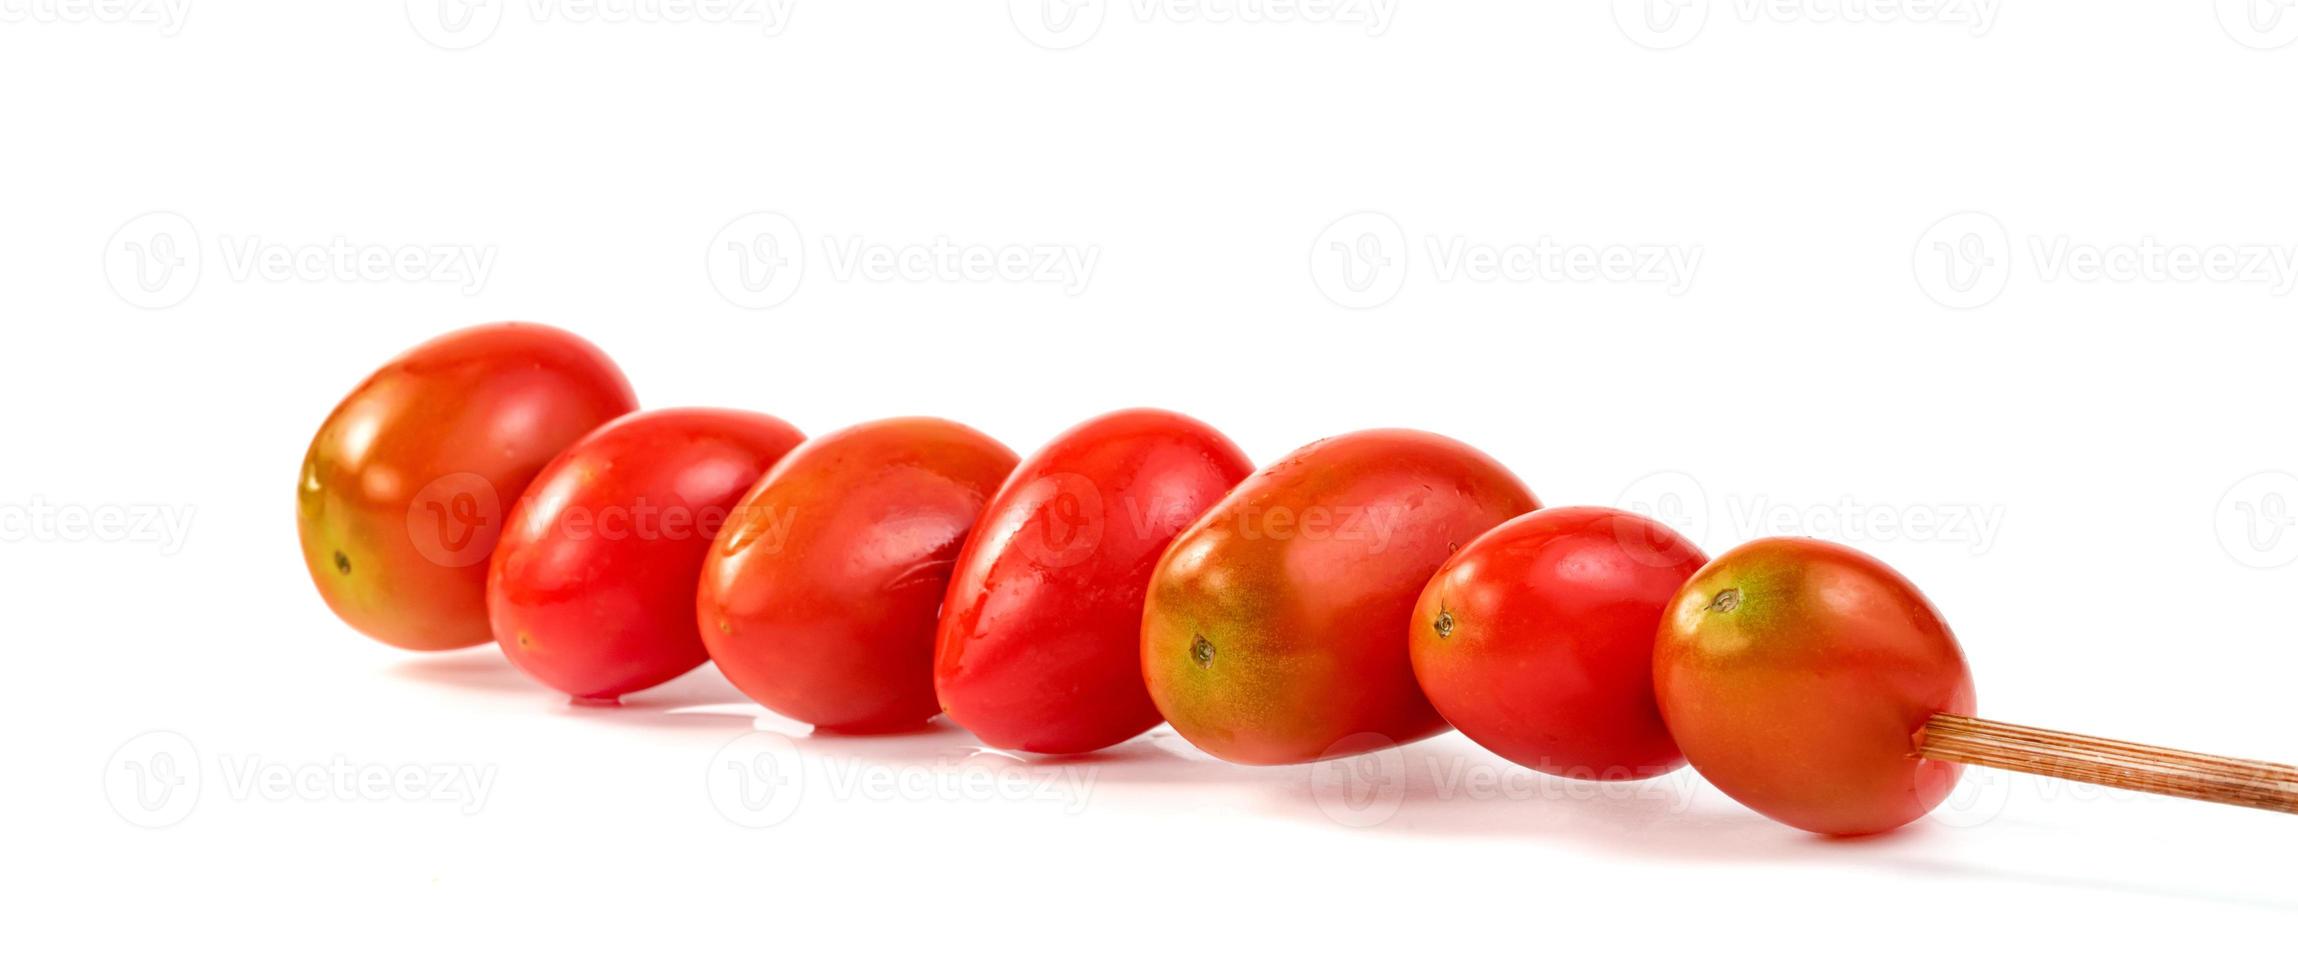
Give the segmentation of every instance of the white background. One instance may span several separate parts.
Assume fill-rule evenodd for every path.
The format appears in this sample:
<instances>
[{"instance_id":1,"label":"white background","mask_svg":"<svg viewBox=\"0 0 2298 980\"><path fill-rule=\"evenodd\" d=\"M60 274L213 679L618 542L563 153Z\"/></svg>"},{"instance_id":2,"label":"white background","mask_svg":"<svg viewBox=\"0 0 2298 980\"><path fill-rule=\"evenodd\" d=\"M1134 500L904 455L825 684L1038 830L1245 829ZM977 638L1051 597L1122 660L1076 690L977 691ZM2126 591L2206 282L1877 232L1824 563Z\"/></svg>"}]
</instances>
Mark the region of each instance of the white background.
<instances>
[{"instance_id":1,"label":"white background","mask_svg":"<svg viewBox=\"0 0 2298 980\"><path fill-rule=\"evenodd\" d=\"M1058 32L1031 1L688 6L480 3L459 33L430 5L191 1L189 8L0 0L1 583L9 674L5 888L12 958L40 973L213 964L271 974L514 968L815 976L831 969L1006 973L1440 970L1893 973L2154 967L2261 974L2287 970L2298 877L2290 817L2005 779L1973 782L1939 817L1882 839L1830 843L1766 822L1691 778L1609 791L1528 777L1453 735L1378 762L1402 796L1338 797L1308 769L1229 768L1155 735L1088 762L1028 765L975 754L965 733L830 741L754 711L707 669L614 711L571 709L482 651L427 657L389 651L332 620L297 560L290 485L311 430L365 372L430 334L520 317L580 330L616 356L648 405L723 404L776 412L812 432L897 413L963 419L1025 451L1091 413L1141 403L1181 409L1220 425L1262 462L1322 435L1387 424L1442 430L1508 460L1547 501L1654 509L1717 550L1762 533L1818 533L1873 551L1920 581L1961 633L1989 716L2253 757L2298 759L2289 695L2298 685L2298 444L2291 435L2298 196L2290 178L2298 9L2261 3L1861 5L1391 3L1296 7L1093 4ZM1095 257L1091 275L1052 280L913 265L875 276L844 259L934 247ZM1476 266L1543 247L1628 266ZM1697 256L1688 276L1639 276L1641 257ZM742 797L732 763L774 778L777 795ZM403 272L335 264L349 254L414 257ZM785 259L774 280L742 279L741 257ZM485 256L483 281L430 257Z\"/></svg>"}]
</instances>

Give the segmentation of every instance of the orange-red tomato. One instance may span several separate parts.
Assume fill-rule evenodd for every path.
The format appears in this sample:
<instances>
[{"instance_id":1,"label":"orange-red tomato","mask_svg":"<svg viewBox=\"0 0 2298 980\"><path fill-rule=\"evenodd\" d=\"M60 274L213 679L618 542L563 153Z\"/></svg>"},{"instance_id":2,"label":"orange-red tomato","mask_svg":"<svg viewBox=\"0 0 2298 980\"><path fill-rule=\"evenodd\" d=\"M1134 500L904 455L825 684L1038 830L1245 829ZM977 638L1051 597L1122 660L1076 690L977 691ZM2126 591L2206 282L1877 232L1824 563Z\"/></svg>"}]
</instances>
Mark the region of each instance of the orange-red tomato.
<instances>
[{"instance_id":1,"label":"orange-red tomato","mask_svg":"<svg viewBox=\"0 0 2298 980\"><path fill-rule=\"evenodd\" d=\"M985 503L1019 460L1012 451L977 430L936 418L901 418L868 423L816 438L785 457L747 495L710 550L688 618L700 624L710 655L731 683L776 713L826 728L856 731L888 730L921 724L940 712L933 687L933 652L937 615L954 563Z\"/></svg>"},{"instance_id":2,"label":"orange-red tomato","mask_svg":"<svg viewBox=\"0 0 2298 980\"><path fill-rule=\"evenodd\" d=\"M1182 736L1214 756L1250 765L1295 763L1422 738L1443 730L1444 723L1416 685L1407 648L1412 609L1427 580L1454 551L1488 529L1539 504L1523 483L1491 457L1449 438L1407 430L1371 430L1315 442L1249 477L1173 542L1151 580L1142 627L1142 665L1154 702Z\"/></svg>"},{"instance_id":3,"label":"orange-red tomato","mask_svg":"<svg viewBox=\"0 0 2298 980\"><path fill-rule=\"evenodd\" d=\"M1684 582L1707 561L1698 548L1666 526L1635 514L1601 507L1566 507L1522 515L1482 535L1450 559L1421 594L1410 636L1413 667L1422 689L1445 719L1477 743L1521 765L1578 779L1642 779L1677 769L1684 760L1660 715L1653 690L1652 651L1663 611Z\"/></svg>"},{"instance_id":4,"label":"orange-red tomato","mask_svg":"<svg viewBox=\"0 0 2298 980\"><path fill-rule=\"evenodd\" d=\"M1917 735L1936 713L1971 714L1974 688L1960 648L1944 620L1912 583L1878 560L1844 546L1806 538L1771 538L1754 541L1721 555L1687 582L1667 609L1654 650L1654 684L1664 718L1693 767L1725 793L1774 819L1820 834L1857 835L1890 830L1926 814L1953 790L1960 766L1917 757Z\"/></svg>"},{"instance_id":5,"label":"orange-red tomato","mask_svg":"<svg viewBox=\"0 0 2298 980\"><path fill-rule=\"evenodd\" d=\"M611 699L673 679L708 659L692 615L697 578L712 541L736 502L765 471L803 439L799 431L777 418L753 412L694 408L657 410L628 416L582 439L550 464L515 506L491 567L488 596L494 634L510 660L533 678L581 699Z\"/></svg>"},{"instance_id":6,"label":"orange-red tomato","mask_svg":"<svg viewBox=\"0 0 2298 980\"><path fill-rule=\"evenodd\" d=\"M1252 471L1246 455L1220 433L1197 420L1163 410L1134 409L1097 417L1060 435L1014 471L987 508L958 561L941 613L934 679L942 710L991 746L1040 753L1080 753L1115 745L1152 727L1161 719L1142 679L1140 644L1144 594L1157 559L1176 535Z\"/></svg>"},{"instance_id":7,"label":"orange-red tomato","mask_svg":"<svg viewBox=\"0 0 2298 980\"><path fill-rule=\"evenodd\" d=\"M342 620L377 640L412 650L442 650L476 645L490 638L485 597L487 566L503 527L503 513L554 456L588 432L638 407L629 383L604 353L571 333L531 323L496 323L446 334L404 353L367 378L336 407L313 438L302 466L298 489L298 529L307 569L323 598Z\"/></svg>"}]
</instances>

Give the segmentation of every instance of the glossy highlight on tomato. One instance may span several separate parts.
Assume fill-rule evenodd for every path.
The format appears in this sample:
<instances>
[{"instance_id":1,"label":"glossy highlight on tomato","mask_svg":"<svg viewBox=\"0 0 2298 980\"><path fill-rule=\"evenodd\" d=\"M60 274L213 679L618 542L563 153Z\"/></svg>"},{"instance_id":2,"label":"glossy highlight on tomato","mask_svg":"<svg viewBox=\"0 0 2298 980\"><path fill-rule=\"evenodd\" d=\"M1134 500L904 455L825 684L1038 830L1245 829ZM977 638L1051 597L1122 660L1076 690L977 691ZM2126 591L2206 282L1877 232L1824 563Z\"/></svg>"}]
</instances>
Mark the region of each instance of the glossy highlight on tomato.
<instances>
[{"instance_id":1,"label":"glossy highlight on tomato","mask_svg":"<svg viewBox=\"0 0 2298 980\"><path fill-rule=\"evenodd\" d=\"M1566 507L1526 513L1484 534L1452 557L1428 583L1415 610L1410 642L1415 675L1441 716L1478 744L1523 766L1572 778L1608 780L1647 778L1679 768L1684 760L1659 713L1652 682L1652 650L1663 612L1683 583L1707 561L1698 547L1666 526L1637 514L1600 507Z\"/></svg>"},{"instance_id":2,"label":"glossy highlight on tomato","mask_svg":"<svg viewBox=\"0 0 2298 980\"><path fill-rule=\"evenodd\" d=\"M1768 538L1750 542L1719 556L1687 582L1667 609L1654 650L1654 686L1663 717L1694 768L1725 793L1767 816L1818 834L1861 835L1890 830L1923 816L1952 791L1961 767L1917 757L1917 738L1934 713L1972 714L1975 692L1961 649L1944 620L1912 583L1878 560L1848 547L1808 538Z\"/></svg>"},{"instance_id":3,"label":"glossy highlight on tomato","mask_svg":"<svg viewBox=\"0 0 2298 980\"><path fill-rule=\"evenodd\" d=\"M976 430L938 418L900 418L867 423L821 436L790 453L754 486L711 547L687 616L699 624L710 655L728 679L750 697L779 714L825 728L859 732L893 730L923 724L940 712L933 685L933 651L938 612L956 560L984 506L1019 460L1011 450Z\"/></svg>"},{"instance_id":4,"label":"glossy highlight on tomato","mask_svg":"<svg viewBox=\"0 0 2298 980\"><path fill-rule=\"evenodd\" d=\"M505 322L447 333L400 355L362 382L334 409L312 439L302 465L298 487L298 530L305 564L318 591L341 620L383 643L414 650L445 650L476 645L490 639L485 593L487 566L503 528L503 513L555 455L594 429L638 407L630 385L603 352L571 333L537 324Z\"/></svg>"},{"instance_id":5,"label":"glossy highlight on tomato","mask_svg":"<svg viewBox=\"0 0 2298 980\"><path fill-rule=\"evenodd\" d=\"M1150 408L1101 415L1063 433L1014 471L988 506L959 559L943 604L936 647L935 686L943 712L993 747L1040 753L1083 753L1115 745L1151 728L1162 720L1142 678L1140 625L1146 589L1158 559L1176 536L1253 469L1245 454L1218 431L1188 416Z\"/></svg>"},{"instance_id":6,"label":"glossy highlight on tomato","mask_svg":"<svg viewBox=\"0 0 2298 980\"><path fill-rule=\"evenodd\" d=\"M744 411L686 408L649 411L626 417L584 438L549 465L515 506L490 570L488 596L493 632L511 662L539 681L583 700L609 700L674 679L708 659L693 617L696 581L715 535L728 522L732 507L769 467L803 440L798 430L773 416Z\"/></svg>"},{"instance_id":7,"label":"glossy highlight on tomato","mask_svg":"<svg viewBox=\"0 0 2298 980\"><path fill-rule=\"evenodd\" d=\"M1453 552L1490 528L1540 505L1524 484L1494 459L1463 443L1425 432L1391 429L1358 432L1313 443L1249 477L1180 536L1161 560L1148 592L1142 629L1143 670L1155 703L1180 734L1211 755L1248 765L1295 763L1427 737L1446 727L1414 680L1407 644L1413 608L1428 579Z\"/></svg>"}]
</instances>

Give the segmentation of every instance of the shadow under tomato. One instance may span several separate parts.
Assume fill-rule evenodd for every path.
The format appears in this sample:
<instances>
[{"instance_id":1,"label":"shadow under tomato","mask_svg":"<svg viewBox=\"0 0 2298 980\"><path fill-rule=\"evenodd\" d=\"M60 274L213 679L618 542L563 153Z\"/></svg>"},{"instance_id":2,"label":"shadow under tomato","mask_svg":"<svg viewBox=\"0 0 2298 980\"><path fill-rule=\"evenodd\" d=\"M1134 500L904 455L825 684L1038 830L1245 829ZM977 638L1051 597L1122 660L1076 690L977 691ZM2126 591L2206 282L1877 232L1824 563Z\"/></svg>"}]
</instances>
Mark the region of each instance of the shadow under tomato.
<instances>
[{"instance_id":1,"label":"shadow under tomato","mask_svg":"<svg viewBox=\"0 0 2298 980\"><path fill-rule=\"evenodd\" d=\"M2018 856L1997 850L1986 856L1959 858L1948 837L1961 831L1923 820L1886 834L1852 838L1825 837L1794 830L1744 808L1687 769L1648 780L1604 783L1565 779L1516 767L1452 734L1370 756L1287 768L1300 774L1269 802L1272 810L1288 818L1370 834L1475 838L1500 842L1545 839L1570 848L1600 848L1629 856L1679 862L1814 863L1914 875L1947 876L1999 884L2080 888L2156 898L2181 898L2227 905L2288 910L2298 905L2282 899L2189 888L2176 881L2152 881L2110 873L2074 875L2017 866ZM1501 866L1516 859L1509 848L1481 852ZM1526 851L1521 859L1537 864L1541 852Z\"/></svg>"},{"instance_id":2,"label":"shadow under tomato","mask_svg":"<svg viewBox=\"0 0 2298 980\"><path fill-rule=\"evenodd\" d=\"M773 718L765 709L746 698L723 677L714 664L706 663L687 673L655 687L625 695L615 702L600 703L561 698L559 713L587 722L659 729L704 730L732 736L760 728L762 719Z\"/></svg>"},{"instance_id":3,"label":"shadow under tomato","mask_svg":"<svg viewBox=\"0 0 2298 980\"><path fill-rule=\"evenodd\" d=\"M412 655L392 663L386 670L393 676L422 683L483 693L529 693L538 687L509 663L496 648L488 646L459 651Z\"/></svg>"},{"instance_id":4,"label":"shadow under tomato","mask_svg":"<svg viewBox=\"0 0 2298 980\"><path fill-rule=\"evenodd\" d=\"M2175 882L2064 874L1955 858L1941 849L1944 829L1922 822L1892 833L1861 838L1827 838L1796 831L1739 806L1687 769L1642 781L1601 783L1573 780L1522 769L1452 734L1365 756L1304 765L1264 767L1231 765L1199 751L1165 725L1107 750L1047 757L992 748L942 717L901 732L862 734L819 731L750 702L711 665L611 706L576 705L524 677L492 648L410 657L387 668L399 678L488 695L526 698L587 722L706 732L721 738L758 730L784 734L806 751L883 767L971 767L1059 772L1097 808L1109 797L1144 796L1160 807L1189 806L1241 810L1345 833L1442 837L1603 849L1634 857L1686 862L1829 863L1922 876L1945 876L2034 887L2104 890L2143 898L2182 899L2281 910L2298 909L2298 903L2269 897L2199 892ZM1497 866L1542 860L1543 851L1500 847L1484 852Z\"/></svg>"},{"instance_id":5,"label":"shadow under tomato","mask_svg":"<svg viewBox=\"0 0 2298 980\"><path fill-rule=\"evenodd\" d=\"M792 734L800 750L879 766L966 766L980 763L978 739L946 719L938 716L922 724L905 730L889 732L856 733L827 729L809 729L801 723L785 722L798 727ZM762 725L766 730L784 730Z\"/></svg>"},{"instance_id":6,"label":"shadow under tomato","mask_svg":"<svg viewBox=\"0 0 2298 980\"><path fill-rule=\"evenodd\" d=\"M588 722L666 729L703 729L735 734L763 727L761 719L774 718L765 709L748 700L708 663L670 682L608 702L589 702L571 699L525 676L492 646L454 652L415 656L392 663L386 670L392 676L426 685L529 702L547 711Z\"/></svg>"},{"instance_id":7,"label":"shadow under tomato","mask_svg":"<svg viewBox=\"0 0 2298 980\"><path fill-rule=\"evenodd\" d=\"M1816 862L1873 866L1935 851L1937 828L1921 822L1893 833L1856 838L1827 838L1786 827L1738 804L1688 768L1641 780L1597 781L1570 779L1524 768L1480 748L1454 732L1433 739L1366 756L1289 768L1301 773L1270 806L1288 818L1363 833L1523 842L1550 841L1567 847L1603 849L1634 857L1682 862L1782 864Z\"/></svg>"}]
</instances>

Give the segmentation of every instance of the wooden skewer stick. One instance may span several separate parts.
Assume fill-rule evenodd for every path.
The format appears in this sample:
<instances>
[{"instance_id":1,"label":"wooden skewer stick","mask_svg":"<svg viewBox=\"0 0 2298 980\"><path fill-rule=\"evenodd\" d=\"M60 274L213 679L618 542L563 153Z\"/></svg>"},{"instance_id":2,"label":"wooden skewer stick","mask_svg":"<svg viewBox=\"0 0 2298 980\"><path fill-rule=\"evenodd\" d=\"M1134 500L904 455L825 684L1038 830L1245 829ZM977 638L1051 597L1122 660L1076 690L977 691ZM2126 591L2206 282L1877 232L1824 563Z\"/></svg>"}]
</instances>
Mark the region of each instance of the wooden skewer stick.
<instances>
[{"instance_id":1,"label":"wooden skewer stick","mask_svg":"<svg viewBox=\"0 0 2298 980\"><path fill-rule=\"evenodd\" d=\"M1931 717L1918 735L1918 755L1925 758L2060 778L2109 787L2298 814L2298 767L2163 748L1941 713Z\"/></svg>"}]
</instances>

